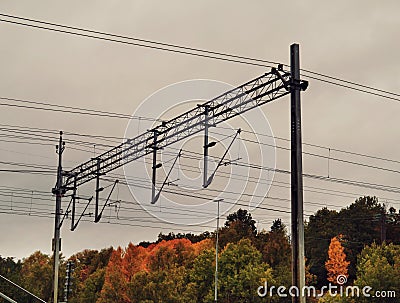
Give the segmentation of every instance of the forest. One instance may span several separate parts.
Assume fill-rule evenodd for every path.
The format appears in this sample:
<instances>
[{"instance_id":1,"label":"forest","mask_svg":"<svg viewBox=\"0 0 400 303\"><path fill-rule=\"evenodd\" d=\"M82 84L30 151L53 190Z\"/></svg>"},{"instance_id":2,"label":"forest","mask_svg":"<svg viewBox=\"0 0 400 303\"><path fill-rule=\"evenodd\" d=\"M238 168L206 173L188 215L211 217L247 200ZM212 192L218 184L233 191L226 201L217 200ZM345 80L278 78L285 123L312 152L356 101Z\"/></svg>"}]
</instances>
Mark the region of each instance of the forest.
<instances>
[{"instance_id":1,"label":"forest","mask_svg":"<svg viewBox=\"0 0 400 303\"><path fill-rule=\"evenodd\" d=\"M63 257L60 272L60 302L63 302L66 263L71 260L73 267L68 303L140 303L163 302L167 303L194 302L214 302L215 290L216 230L196 234L160 234L155 242L129 243L127 247L107 248L100 250L86 250L78 252L67 259ZM388 209L374 197L365 196L359 198L347 207L338 211L321 208L305 224L306 284L319 290L328 283L337 284L338 275L346 276L347 285L370 286L372 295L377 290L395 291L400 297L400 212L392 207ZM260 297L256 290L266 282L270 285L291 287L291 246L287 228L278 217L268 230L257 230L255 220L247 210L240 209L228 215L224 224L218 231L218 281L217 286L218 302L292 302L290 297L271 296ZM22 286L46 301L50 300L52 285L52 257L38 251L20 261L0 255L0 274ZM325 291L324 296L308 298L306 302L400 302L399 298L355 297L334 296ZM0 291L18 302L38 302L31 297L0 279Z\"/></svg>"}]
</instances>

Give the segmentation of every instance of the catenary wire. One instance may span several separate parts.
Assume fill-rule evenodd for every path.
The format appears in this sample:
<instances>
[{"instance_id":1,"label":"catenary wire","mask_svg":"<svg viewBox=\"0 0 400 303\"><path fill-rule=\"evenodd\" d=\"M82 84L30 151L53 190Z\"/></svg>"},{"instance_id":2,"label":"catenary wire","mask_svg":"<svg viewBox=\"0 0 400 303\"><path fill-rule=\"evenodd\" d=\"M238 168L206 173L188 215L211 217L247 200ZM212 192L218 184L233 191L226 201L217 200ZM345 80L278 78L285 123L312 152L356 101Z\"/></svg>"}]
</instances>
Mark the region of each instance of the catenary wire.
<instances>
[{"instance_id":1,"label":"catenary wire","mask_svg":"<svg viewBox=\"0 0 400 303\"><path fill-rule=\"evenodd\" d=\"M26 23L13 21L4 19L0 19L0 21L28 27L35 28L67 34L80 36L88 38L104 40L106 41L120 43L176 53L226 61L250 65L266 67L270 67L271 63L276 66L277 62L225 53L183 46L167 43L118 35L92 30L69 26L27 18L4 14L0 14L1 16L13 19L21 20L39 24L50 25L57 28L53 28ZM400 96L400 94L395 93L350 81L311 71L312 70L302 69L305 77L330 84L385 98L397 101L400 101L400 99L388 96L387 95ZM62 28L109 37L113 39L63 30L57 29L58 28ZM114 38L124 39L131 41L136 41L141 43L122 41ZM332 80L344 83L346 83L346 85L334 82ZM329 79L329 80L314 77L317 76ZM371 93L371 91L376 91L380 93ZM307 73L315 75L315 76L306 75ZM289 67L285 63L284 66ZM362 87L360 89L356 87Z\"/></svg>"},{"instance_id":2,"label":"catenary wire","mask_svg":"<svg viewBox=\"0 0 400 303\"><path fill-rule=\"evenodd\" d=\"M325 159L332 161L340 162L348 164L366 167L379 170L382 170L394 173L400 173L399 170L392 169L380 166L373 165L352 161L347 160L325 155L317 154L304 151L302 154ZM26 130L22 131L15 131L21 133L28 134L33 137L20 136L12 135L0 135L0 137L10 137L18 139L25 139L40 140L47 141L55 138L36 133L32 133ZM107 147L111 148L115 146L112 145L80 140L72 140L71 138L70 142L78 145L95 146L100 151L108 151L105 149L101 149L97 147ZM282 146L269 144L264 142L243 138L239 138L244 142L259 144L266 146L274 147L285 150L290 151L290 149ZM16 130L6 129L0 128L0 131L12 132ZM380 158L380 160L387 161L396 162L400 161L395 160ZM371 157L377 159L378 157L371 156L363 154L357 154L364 157ZM219 132L215 131L209 131L212 133L226 135ZM347 152L350 154L356 154L358 153ZM87 152L92 152L92 150L87 150ZM341 150L340 150L340 152L346 152ZM330 150L336 150L335 148ZM35 137L41 138L39 139Z\"/></svg>"}]
</instances>

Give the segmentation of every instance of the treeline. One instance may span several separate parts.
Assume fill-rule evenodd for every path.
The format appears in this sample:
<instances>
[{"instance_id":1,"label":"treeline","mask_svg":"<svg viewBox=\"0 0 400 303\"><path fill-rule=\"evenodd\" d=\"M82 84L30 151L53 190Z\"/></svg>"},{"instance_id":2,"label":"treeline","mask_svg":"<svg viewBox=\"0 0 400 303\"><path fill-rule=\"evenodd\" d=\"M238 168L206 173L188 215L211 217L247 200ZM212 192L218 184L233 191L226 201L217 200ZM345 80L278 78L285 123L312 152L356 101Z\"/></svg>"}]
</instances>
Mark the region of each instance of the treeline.
<instances>
[{"instance_id":1,"label":"treeline","mask_svg":"<svg viewBox=\"0 0 400 303\"><path fill-rule=\"evenodd\" d=\"M205 302L213 302L215 294L215 231L198 234L160 234L155 242L142 242L137 245L131 243L125 248L81 251L68 259L74 263L73 280L69 303L96 303ZM305 227L306 269L307 285L323 286L327 284L330 275L344 269L350 285L368 285L377 289L397 290L400 296L400 216L394 208L387 210L373 197L363 197L340 211L321 209L311 216ZM291 248L287 229L280 219L274 221L269 231L258 231L250 213L241 209L227 217L225 224L219 231L218 278L218 302L291 302L290 298L271 297L261 298L257 295L257 288L266 281L271 285L291 287ZM47 301L51 298L52 274L52 258L39 252L19 262L9 258L0 258L0 273ZM0 279L0 291L19 302L36 302ZM60 274L60 294L63 294L64 274L66 260L62 259ZM347 302L342 299L324 297L320 302ZM399 302L389 299L384 302ZM368 302L375 302L370 297Z\"/></svg>"},{"instance_id":2,"label":"treeline","mask_svg":"<svg viewBox=\"0 0 400 303\"><path fill-rule=\"evenodd\" d=\"M317 286L323 286L327 282L327 272L324 265L327 260L327 252L331 239L336 236L342 235L342 243L344 247L347 259L350 263L348 270L350 283L356 278L357 268L357 258L365 246L374 243L379 244L385 242L387 243L400 244L400 215L393 207L386 211L385 206L379 203L377 198L373 197L363 197L358 199L351 205L338 211L330 210L326 208L317 211L315 215L310 216L309 220L305 228L305 252L310 265L310 271L317 276Z\"/></svg>"}]
</instances>

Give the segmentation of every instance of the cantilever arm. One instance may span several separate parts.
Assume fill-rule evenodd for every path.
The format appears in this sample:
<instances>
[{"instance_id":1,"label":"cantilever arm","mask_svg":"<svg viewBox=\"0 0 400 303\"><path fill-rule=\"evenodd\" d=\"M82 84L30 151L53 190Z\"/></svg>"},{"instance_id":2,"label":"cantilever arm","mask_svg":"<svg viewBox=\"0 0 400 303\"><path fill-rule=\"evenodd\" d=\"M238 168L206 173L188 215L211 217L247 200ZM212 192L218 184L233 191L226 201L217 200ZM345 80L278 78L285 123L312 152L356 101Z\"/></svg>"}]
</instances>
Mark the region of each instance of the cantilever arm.
<instances>
[{"instance_id":1,"label":"cantilever arm","mask_svg":"<svg viewBox=\"0 0 400 303\"><path fill-rule=\"evenodd\" d=\"M72 222L73 223L71 229L71 231L74 231L78 225L80 221L83 216L89 205L93 199L93 195L92 197L88 199L88 202L85 207L83 211L79 217L76 223Z\"/></svg>"},{"instance_id":2,"label":"cantilever arm","mask_svg":"<svg viewBox=\"0 0 400 303\"><path fill-rule=\"evenodd\" d=\"M67 216L68 218L69 211L70 213L69 209L74 198L72 196L71 199L67 207L66 211L65 211L61 220L59 224L59 228L61 228L64 221Z\"/></svg>"},{"instance_id":3,"label":"cantilever arm","mask_svg":"<svg viewBox=\"0 0 400 303\"><path fill-rule=\"evenodd\" d=\"M114 183L112 188L111 191L110 191L106 201L103 206L99 214L95 217L95 221L94 222L96 223L100 221L102 214L104 210L107 205L113 191L116 185L119 181L117 178Z\"/></svg>"},{"instance_id":4,"label":"cantilever arm","mask_svg":"<svg viewBox=\"0 0 400 303\"><path fill-rule=\"evenodd\" d=\"M173 163L162 185L160 189L156 195L152 198L151 204L155 204L159 198L162 191L167 182L168 179L177 160L181 155L182 154L182 150L181 148Z\"/></svg>"},{"instance_id":5,"label":"cantilever arm","mask_svg":"<svg viewBox=\"0 0 400 303\"><path fill-rule=\"evenodd\" d=\"M222 165L226 155L237 137L241 132L241 129L239 128L236 133L234 137L219 162L215 169L208 179L206 183L205 185L204 183L204 188L207 188L211 183L215 175L215 174L220 166Z\"/></svg>"}]
</instances>

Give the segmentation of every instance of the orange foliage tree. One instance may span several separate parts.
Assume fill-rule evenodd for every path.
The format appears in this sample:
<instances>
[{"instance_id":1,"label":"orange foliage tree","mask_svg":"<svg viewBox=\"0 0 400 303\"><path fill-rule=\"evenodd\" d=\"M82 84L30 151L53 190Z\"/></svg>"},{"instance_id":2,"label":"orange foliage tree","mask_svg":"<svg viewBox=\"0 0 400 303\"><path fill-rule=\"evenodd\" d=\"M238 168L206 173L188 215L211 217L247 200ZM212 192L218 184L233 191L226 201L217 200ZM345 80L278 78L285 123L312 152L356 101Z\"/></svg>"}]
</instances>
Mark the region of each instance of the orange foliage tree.
<instances>
[{"instance_id":1,"label":"orange foliage tree","mask_svg":"<svg viewBox=\"0 0 400 303\"><path fill-rule=\"evenodd\" d=\"M138 295L137 292L141 290L131 286L133 281L138 282L140 278L147 279L156 277L159 284L165 282L162 277L156 276L162 273L167 281L171 283L171 276L168 280L168 274L172 274L175 271L182 271L187 267L191 267L195 259L203 250L212 246L212 240L206 239L194 244L189 239L174 239L167 241L164 240L156 244L151 245L146 248L140 246L136 246L130 243L126 249L119 248L113 251L106 268L104 284L97 303L106 303L110 302L125 303L136 302L133 298Z\"/></svg>"},{"instance_id":2,"label":"orange foliage tree","mask_svg":"<svg viewBox=\"0 0 400 303\"><path fill-rule=\"evenodd\" d=\"M121 303L130 303L130 300L127 298L126 293L127 284L126 273L123 269L123 262L124 252L122 248L118 246L118 249L114 250L111 256L107 266L105 275L105 279L102 290L100 294L100 298L96 301L99 303L106 303L110 302Z\"/></svg>"},{"instance_id":3,"label":"orange foliage tree","mask_svg":"<svg viewBox=\"0 0 400 303\"><path fill-rule=\"evenodd\" d=\"M332 238L329 246L328 255L329 259L326 261L325 266L328 273L328 281L333 282L331 283L337 284L337 276L342 275L348 277L348 267L350 262L346 261L346 255L340 241L342 238L341 234L340 236Z\"/></svg>"},{"instance_id":4,"label":"orange foliage tree","mask_svg":"<svg viewBox=\"0 0 400 303\"><path fill-rule=\"evenodd\" d=\"M142 271L147 270L146 260L148 256L148 252L146 248L129 243L128 247L126 249L124 256L122 260L122 266L121 270L122 270L125 276L127 281L130 281L132 276L138 272Z\"/></svg>"},{"instance_id":5,"label":"orange foliage tree","mask_svg":"<svg viewBox=\"0 0 400 303\"><path fill-rule=\"evenodd\" d=\"M175 239L167 241L164 240L159 243L149 252L148 261L148 269L152 271L159 270L166 270L175 267L183 266L193 261L195 257L195 250L190 240L184 239Z\"/></svg>"}]
</instances>

